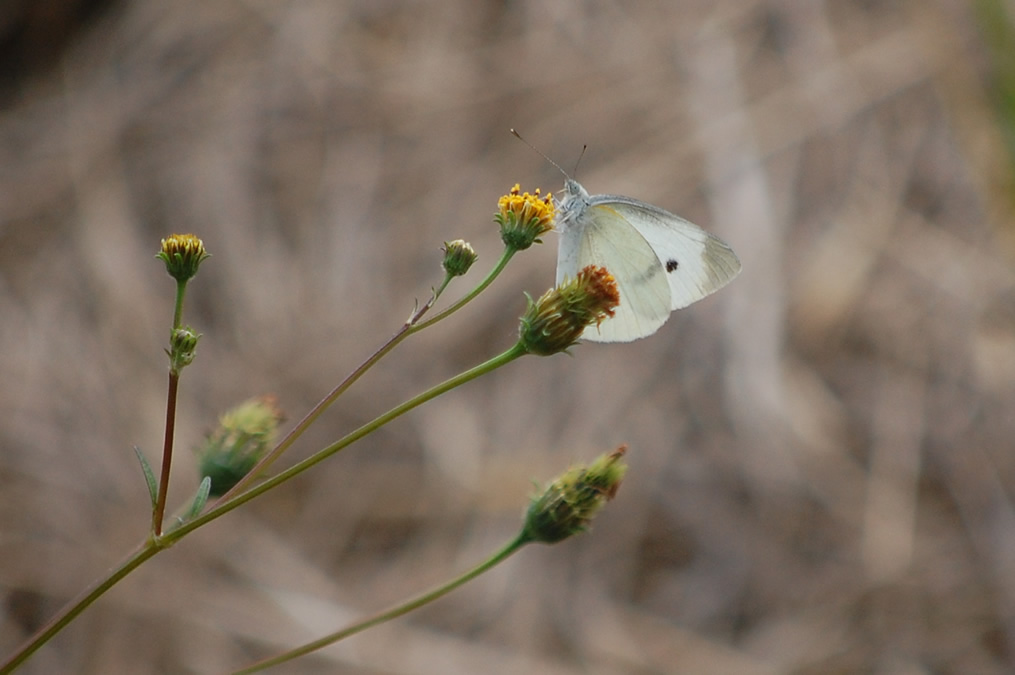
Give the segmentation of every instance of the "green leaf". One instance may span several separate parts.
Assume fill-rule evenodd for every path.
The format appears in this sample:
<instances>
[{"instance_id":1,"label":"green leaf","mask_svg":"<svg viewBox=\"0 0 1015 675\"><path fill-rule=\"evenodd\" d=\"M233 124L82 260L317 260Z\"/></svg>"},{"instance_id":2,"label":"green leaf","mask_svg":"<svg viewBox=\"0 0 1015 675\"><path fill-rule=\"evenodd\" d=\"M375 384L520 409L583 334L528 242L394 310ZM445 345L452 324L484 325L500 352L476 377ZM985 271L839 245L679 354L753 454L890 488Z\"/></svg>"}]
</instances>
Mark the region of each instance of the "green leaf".
<instances>
[{"instance_id":1,"label":"green leaf","mask_svg":"<svg viewBox=\"0 0 1015 675\"><path fill-rule=\"evenodd\" d=\"M202 481L184 519L186 522L198 516L203 509L208 499L211 487L211 477L205 476Z\"/></svg>"},{"instance_id":2,"label":"green leaf","mask_svg":"<svg viewBox=\"0 0 1015 675\"><path fill-rule=\"evenodd\" d=\"M152 508L156 507L158 495L158 487L156 479L151 467L144 455L137 446L133 446L134 451L141 465L148 488L151 500Z\"/></svg>"}]
</instances>

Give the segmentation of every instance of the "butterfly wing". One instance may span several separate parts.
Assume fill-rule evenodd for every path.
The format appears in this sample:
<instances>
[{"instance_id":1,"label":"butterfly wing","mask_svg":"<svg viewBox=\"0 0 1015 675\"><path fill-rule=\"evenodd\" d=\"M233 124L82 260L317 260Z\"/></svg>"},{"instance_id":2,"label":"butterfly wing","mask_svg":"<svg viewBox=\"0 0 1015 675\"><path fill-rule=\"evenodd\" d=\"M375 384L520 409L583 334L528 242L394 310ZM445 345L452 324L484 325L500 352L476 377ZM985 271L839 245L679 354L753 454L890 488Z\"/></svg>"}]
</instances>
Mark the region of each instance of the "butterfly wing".
<instances>
[{"instance_id":1,"label":"butterfly wing","mask_svg":"<svg viewBox=\"0 0 1015 675\"><path fill-rule=\"evenodd\" d=\"M583 339L595 342L626 342L650 335L665 323L671 311L672 297L665 270L649 242L613 204L589 204L576 214L570 226L562 231L558 252L557 281L559 285L564 278L575 278L579 270L590 264L605 267L616 279L621 301L613 317L605 320L598 326L589 326L582 335Z\"/></svg>"},{"instance_id":2,"label":"butterfly wing","mask_svg":"<svg viewBox=\"0 0 1015 675\"><path fill-rule=\"evenodd\" d=\"M621 196L601 195L591 198L590 209L597 206L610 208L642 235L658 259L670 290L671 310L683 308L717 291L737 276L741 270L741 264L736 255L726 243L686 220L657 207Z\"/></svg>"}]
</instances>

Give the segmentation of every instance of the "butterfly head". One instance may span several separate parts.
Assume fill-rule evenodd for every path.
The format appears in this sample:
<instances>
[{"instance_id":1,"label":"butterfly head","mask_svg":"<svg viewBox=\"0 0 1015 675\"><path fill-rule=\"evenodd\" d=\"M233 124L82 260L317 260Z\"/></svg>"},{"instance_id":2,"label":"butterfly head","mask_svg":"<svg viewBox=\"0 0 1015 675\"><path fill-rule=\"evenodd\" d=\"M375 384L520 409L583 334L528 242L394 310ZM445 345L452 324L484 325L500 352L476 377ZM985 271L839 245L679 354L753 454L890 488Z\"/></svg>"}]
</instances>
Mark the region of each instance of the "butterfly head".
<instances>
[{"instance_id":1,"label":"butterfly head","mask_svg":"<svg viewBox=\"0 0 1015 675\"><path fill-rule=\"evenodd\" d=\"M567 177L562 191L563 195L557 204L558 210L558 226L565 228L573 223L589 207L590 196L583 186L575 180Z\"/></svg>"}]
</instances>

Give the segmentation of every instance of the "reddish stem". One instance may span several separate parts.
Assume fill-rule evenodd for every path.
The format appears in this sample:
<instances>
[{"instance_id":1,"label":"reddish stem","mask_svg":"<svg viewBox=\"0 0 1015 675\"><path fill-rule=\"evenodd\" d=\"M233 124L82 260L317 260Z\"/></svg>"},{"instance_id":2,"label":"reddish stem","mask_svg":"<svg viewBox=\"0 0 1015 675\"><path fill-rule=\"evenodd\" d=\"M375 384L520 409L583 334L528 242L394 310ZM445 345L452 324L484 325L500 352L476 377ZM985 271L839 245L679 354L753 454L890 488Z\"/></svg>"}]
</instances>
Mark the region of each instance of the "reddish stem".
<instances>
[{"instance_id":1,"label":"reddish stem","mask_svg":"<svg viewBox=\"0 0 1015 675\"><path fill-rule=\"evenodd\" d=\"M156 506L153 512L152 531L156 537L162 535L162 524L165 510L172 456L175 428L175 418L179 377L179 373L170 371L166 419L164 448Z\"/></svg>"}]
</instances>

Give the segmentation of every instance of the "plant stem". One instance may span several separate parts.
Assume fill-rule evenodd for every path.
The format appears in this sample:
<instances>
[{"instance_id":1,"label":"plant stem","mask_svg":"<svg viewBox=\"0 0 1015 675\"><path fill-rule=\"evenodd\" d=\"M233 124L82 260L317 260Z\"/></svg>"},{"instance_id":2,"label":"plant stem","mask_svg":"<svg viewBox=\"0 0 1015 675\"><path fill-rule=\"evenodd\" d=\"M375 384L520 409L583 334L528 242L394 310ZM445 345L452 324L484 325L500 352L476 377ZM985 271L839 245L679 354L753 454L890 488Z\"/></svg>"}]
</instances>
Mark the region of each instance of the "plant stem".
<instances>
[{"instance_id":1,"label":"plant stem","mask_svg":"<svg viewBox=\"0 0 1015 675\"><path fill-rule=\"evenodd\" d=\"M0 666L0 675L5 675L21 664L97 599L142 563L190 532L308 469L392 420L435 397L510 362L526 353L519 343L505 352L432 388L384 414L298 464L246 492L232 496L239 484L204 514L167 533L162 532L173 445L179 373L171 371L167 401L166 430L160 484L152 521L152 537L127 558L112 572L68 604L20 648L7 662ZM273 462L329 405L367 370L407 336L446 317L463 306L489 285L504 268L514 252L507 249L497 265L472 292L424 324L418 324L419 319L429 310L450 281L448 276L425 305L417 310L394 336L321 401L287 436L270 455ZM186 283L178 283L173 329L180 328ZM240 484L249 483L268 463L261 462Z\"/></svg>"},{"instance_id":2,"label":"plant stem","mask_svg":"<svg viewBox=\"0 0 1015 675\"><path fill-rule=\"evenodd\" d=\"M170 371L169 378L169 386L168 390L164 446L159 485L156 504L153 510L151 530L154 536L159 536L162 532L162 523L166 506L175 430L175 424L179 379L179 373Z\"/></svg>"},{"instance_id":3,"label":"plant stem","mask_svg":"<svg viewBox=\"0 0 1015 675\"><path fill-rule=\"evenodd\" d=\"M7 661L0 666L0 675L11 673L45 643L60 631L93 602L136 568L159 552L162 548L150 540L132 553L111 572L108 576L85 591L55 616L32 637L22 645L18 651Z\"/></svg>"},{"instance_id":4,"label":"plant stem","mask_svg":"<svg viewBox=\"0 0 1015 675\"><path fill-rule=\"evenodd\" d=\"M474 288L471 292L449 307L443 310L429 319L411 328L410 332L417 332L445 318L467 304L492 283L506 266L517 250L512 248L506 248L498 262L484 280Z\"/></svg>"},{"instance_id":5,"label":"plant stem","mask_svg":"<svg viewBox=\"0 0 1015 675\"><path fill-rule=\"evenodd\" d=\"M247 675L291 660L310 653L367 629L401 616L421 607L443 596L492 568L505 560L531 541L523 531L489 558L471 570L446 583L403 603L305 645L251 665L233 673L233 675Z\"/></svg>"},{"instance_id":6,"label":"plant stem","mask_svg":"<svg viewBox=\"0 0 1015 675\"><path fill-rule=\"evenodd\" d=\"M168 543L176 540L193 530L217 518L312 467L403 414L446 392L509 363L527 353L521 343L517 343L507 351L445 381L418 395L383 414L309 457L252 488L225 501L221 501L202 515L163 536L162 540Z\"/></svg>"},{"instance_id":7,"label":"plant stem","mask_svg":"<svg viewBox=\"0 0 1015 675\"><path fill-rule=\"evenodd\" d=\"M93 602L142 563L195 529L219 517L308 469L394 419L443 393L515 360L527 352L517 343L513 347L495 357L437 385L378 417L336 442L261 484L226 501L222 501L202 515L160 536L154 536L131 555L109 575L66 606L19 649L11 659L0 667L0 675L5 675L23 662Z\"/></svg>"},{"instance_id":8,"label":"plant stem","mask_svg":"<svg viewBox=\"0 0 1015 675\"><path fill-rule=\"evenodd\" d=\"M428 302L416 310L395 334L321 400L284 438L241 479L219 499L218 503L224 503L238 494L258 477L292 445L319 416L342 394L346 391L368 370L391 351L407 337L447 317L464 306L492 283L508 263L516 251L506 248L499 261L481 282L471 291L455 303L427 321L419 323L424 314L431 308L452 279L447 275L440 287L435 290Z\"/></svg>"},{"instance_id":9,"label":"plant stem","mask_svg":"<svg viewBox=\"0 0 1015 675\"><path fill-rule=\"evenodd\" d=\"M187 281L177 281L177 289L175 303L173 326L173 330L180 328L182 324L182 317Z\"/></svg>"},{"instance_id":10,"label":"plant stem","mask_svg":"<svg viewBox=\"0 0 1015 675\"><path fill-rule=\"evenodd\" d=\"M153 535L157 538L162 532L162 523L166 506L175 430L175 421L180 373L170 355L171 362L167 400L167 407L163 455L156 504L153 510L151 530ZM172 331L175 331L181 327L185 294L187 285L187 281L177 281L177 287Z\"/></svg>"},{"instance_id":11,"label":"plant stem","mask_svg":"<svg viewBox=\"0 0 1015 675\"><path fill-rule=\"evenodd\" d=\"M446 275L443 284L432 293L430 300L421 307L417 308L411 316L389 340L361 364L309 411L291 431L242 478L219 499L219 503L224 502L240 492L252 481L261 474L286 450L301 436L304 432L335 400L358 380L365 372L393 349L410 334L409 329L431 308L450 281L452 277Z\"/></svg>"}]
</instances>

